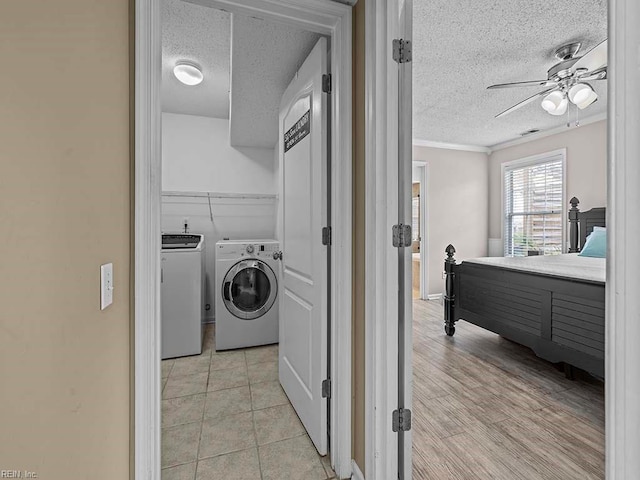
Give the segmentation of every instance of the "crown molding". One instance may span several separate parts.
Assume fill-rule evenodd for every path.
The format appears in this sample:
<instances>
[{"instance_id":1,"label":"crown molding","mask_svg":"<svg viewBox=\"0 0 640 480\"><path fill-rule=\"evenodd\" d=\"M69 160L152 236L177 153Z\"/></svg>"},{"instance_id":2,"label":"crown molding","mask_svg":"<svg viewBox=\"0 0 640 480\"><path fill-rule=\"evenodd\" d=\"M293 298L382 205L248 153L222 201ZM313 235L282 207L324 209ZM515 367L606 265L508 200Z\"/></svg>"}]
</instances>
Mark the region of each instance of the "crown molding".
<instances>
[{"instance_id":1,"label":"crown molding","mask_svg":"<svg viewBox=\"0 0 640 480\"><path fill-rule=\"evenodd\" d=\"M413 146L424 147L437 148L442 149L463 151L484 153L487 154L491 153L491 149L488 147L472 145L459 144L439 142L419 139L413 139Z\"/></svg>"},{"instance_id":2,"label":"crown molding","mask_svg":"<svg viewBox=\"0 0 640 480\"><path fill-rule=\"evenodd\" d=\"M530 142L550 136L566 132L572 128L562 125L557 127L524 137L514 139L499 143L488 147L472 145L441 142L418 139L413 139L413 147L426 147L462 151L484 153L488 155L495 151ZM580 122L580 126L584 126L608 119L607 118L607 112L602 113L583 118Z\"/></svg>"},{"instance_id":3,"label":"crown molding","mask_svg":"<svg viewBox=\"0 0 640 480\"><path fill-rule=\"evenodd\" d=\"M489 153L499 150L518 145L538 140L539 139L569 131L573 127L566 127L567 124L520 138L504 142L488 147ZM602 113L586 117L580 121L580 126L583 126L598 122L607 119L607 112L602 112Z\"/></svg>"}]
</instances>

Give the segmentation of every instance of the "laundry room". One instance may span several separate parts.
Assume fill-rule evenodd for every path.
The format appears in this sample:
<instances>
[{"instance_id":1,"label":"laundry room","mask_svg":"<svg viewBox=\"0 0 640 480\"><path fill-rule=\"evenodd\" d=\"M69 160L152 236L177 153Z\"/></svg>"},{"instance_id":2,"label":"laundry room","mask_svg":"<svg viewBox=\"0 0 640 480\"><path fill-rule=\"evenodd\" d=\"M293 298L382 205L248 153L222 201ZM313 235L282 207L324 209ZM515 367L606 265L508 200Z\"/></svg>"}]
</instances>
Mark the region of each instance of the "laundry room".
<instances>
[{"instance_id":1,"label":"laundry room","mask_svg":"<svg viewBox=\"0 0 640 480\"><path fill-rule=\"evenodd\" d=\"M197 469L197 478L228 478L227 468L245 472L243 478L288 478L287 469L322 473L322 478L332 478L331 467L312 442L288 397L292 394L281 387L279 373L280 288L282 248L279 241L285 221L292 225L297 219L284 216L280 198L284 196L279 155L303 141L310 131L311 90L296 100L290 118L281 116L283 98L313 50L327 52L327 41L320 34L250 16L176 0L162 0L162 195L161 308L162 326L162 478L193 478ZM292 168L287 197L301 204L311 204L312 175ZM294 447L305 451L302 467L294 457L270 468L265 456L284 456ZM312 256L304 249L291 249L291 261ZM282 122L288 130L281 141ZM303 278L304 266L295 274Z\"/></svg>"},{"instance_id":2,"label":"laundry room","mask_svg":"<svg viewBox=\"0 0 640 480\"><path fill-rule=\"evenodd\" d=\"M191 4L178 0L163 0L162 129L162 233L203 234L206 261L205 319L208 324L215 322L215 244L223 240L261 240L277 238L278 186L277 156L279 103L286 87L320 35L255 18Z\"/></svg>"}]
</instances>

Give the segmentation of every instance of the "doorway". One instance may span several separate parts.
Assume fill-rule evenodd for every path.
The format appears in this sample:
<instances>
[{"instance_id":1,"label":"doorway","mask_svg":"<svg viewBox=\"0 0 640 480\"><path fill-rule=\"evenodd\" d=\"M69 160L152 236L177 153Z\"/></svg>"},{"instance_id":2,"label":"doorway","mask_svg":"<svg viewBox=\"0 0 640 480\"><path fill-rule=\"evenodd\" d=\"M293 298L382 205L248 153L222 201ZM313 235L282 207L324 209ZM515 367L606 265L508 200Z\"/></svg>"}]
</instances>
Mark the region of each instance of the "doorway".
<instances>
[{"instance_id":1,"label":"doorway","mask_svg":"<svg viewBox=\"0 0 640 480\"><path fill-rule=\"evenodd\" d=\"M161 276L163 349L162 432L162 476L179 476L227 477L241 473L246 478L335 475L326 458L330 425L327 413L330 398L324 395L323 381L328 381L329 288L328 261L331 244L313 233L331 227L327 212L331 193L328 182L329 121L328 108L331 93L322 80L331 73L327 37L265 19L175 0L163 0L163 67L162 90L163 120L163 242ZM164 246L168 235L177 240L194 234L210 247L197 264L187 264L186 249ZM214 312L214 322L200 330L183 328L207 310ZM178 349L183 336L199 348ZM196 70L187 79L180 76L185 67ZM182 294L189 300L183 303L174 300ZM181 265L188 271L175 271Z\"/></svg>"},{"instance_id":2,"label":"doorway","mask_svg":"<svg viewBox=\"0 0 640 480\"><path fill-rule=\"evenodd\" d=\"M257 1L251 3L228 1L192 2L207 7L221 8L234 14L247 15L314 32L331 38L332 76L330 98L332 121L331 132L332 144L328 147L331 166L332 243L330 294L331 301L327 309L331 324L327 350L331 352L333 359L330 370L332 406L329 423L350 426L351 351L350 326L351 299L349 294L351 255L351 165L347 160L351 158L351 8L331 2L322 2L312 7L293 6L287 2ZM154 88L138 88L136 94L137 124L150 126L143 137L138 133L136 164L140 172L136 174L136 218L147 220L136 222L136 298L151 299L151 309L136 301L136 475L147 478L150 471L155 479L160 477L160 394L162 388L159 369L159 346L155 339L159 333L159 305L158 290L160 278L159 258L160 206L161 188L160 181L160 103L158 93L160 84L158 58L148 52L160 52L160 37L151 35L147 37L139 33L154 25L153 31L160 32L158 4L140 0L136 26L138 51L154 59L148 62L137 56L137 85L154 85ZM351 474L350 431L349 427L339 429L332 435L330 444L331 458L326 461L341 479ZM204 207L209 210L211 195L205 195ZM320 391L322 378L314 378ZM165 367L169 377L174 367ZM243 353L248 364L247 352Z\"/></svg>"},{"instance_id":3,"label":"doorway","mask_svg":"<svg viewBox=\"0 0 640 480\"><path fill-rule=\"evenodd\" d=\"M427 172L428 166L426 162L414 160L412 164L412 185L411 189L412 197L412 242L411 249L412 271L412 296L413 300L421 299L426 301L429 297L428 252L428 231Z\"/></svg>"},{"instance_id":4,"label":"doorway","mask_svg":"<svg viewBox=\"0 0 640 480\"><path fill-rule=\"evenodd\" d=\"M420 202L420 182L416 182L414 178L412 185L412 273L413 277L412 288L412 296L414 300L420 298L420 287L421 289L420 273L421 261L420 263L421 243L421 238L420 234L422 221L422 214Z\"/></svg>"}]
</instances>

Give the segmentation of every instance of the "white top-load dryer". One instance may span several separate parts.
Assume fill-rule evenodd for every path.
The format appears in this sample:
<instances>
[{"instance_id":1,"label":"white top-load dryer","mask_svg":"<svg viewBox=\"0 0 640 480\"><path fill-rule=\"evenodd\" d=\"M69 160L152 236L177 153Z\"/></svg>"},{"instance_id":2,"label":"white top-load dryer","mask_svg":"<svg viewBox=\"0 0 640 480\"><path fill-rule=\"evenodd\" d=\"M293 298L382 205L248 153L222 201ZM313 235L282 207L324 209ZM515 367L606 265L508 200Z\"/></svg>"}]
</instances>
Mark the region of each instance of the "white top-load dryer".
<instances>
[{"instance_id":1,"label":"white top-load dryer","mask_svg":"<svg viewBox=\"0 0 640 480\"><path fill-rule=\"evenodd\" d=\"M216 243L216 295L215 300L216 350L230 349L277 343L279 331L278 302L278 284L279 260L274 259L274 253L279 252L279 243L275 240L225 240Z\"/></svg>"},{"instance_id":2,"label":"white top-load dryer","mask_svg":"<svg viewBox=\"0 0 640 480\"><path fill-rule=\"evenodd\" d=\"M201 354L203 337L204 321L205 254L204 245L204 236L199 234L162 234L161 266L161 306L162 332L161 355L163 359Z\"/></svg>"}]
</instances>

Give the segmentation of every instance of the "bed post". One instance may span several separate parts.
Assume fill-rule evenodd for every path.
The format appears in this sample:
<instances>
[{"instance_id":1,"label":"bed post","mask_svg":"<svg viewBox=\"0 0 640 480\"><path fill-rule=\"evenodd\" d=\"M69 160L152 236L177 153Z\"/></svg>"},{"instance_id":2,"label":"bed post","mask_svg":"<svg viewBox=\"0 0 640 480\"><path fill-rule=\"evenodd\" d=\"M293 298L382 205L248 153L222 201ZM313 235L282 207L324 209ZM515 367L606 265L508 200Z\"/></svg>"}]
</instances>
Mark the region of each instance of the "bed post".
<instances>
[{"instance_id":1,"label":"bed post","mask_svg":"<svg viewBox=\"0 0 640 480\"><path fill-rule=\"evenodd\" d=\"M570 240L569 253L575 253L579 252L578 245L579 233L578 228L579 208L578 210L579 201L576 197L572 197L570 201L572 208L568 211L569 227L569 232Z\"/></svg>"},{"instance_id":2,"label":"bed post","mask_svg":"<svg viewBox=\"0 0 640 480\"><path fill-rule=\"evenodd\" d=\"M445 260L445 278L444 311L445 331L448 336L453 336L455 332L455 301L454 280L455 274L452 269L456 265L456 261L454 257L455 251L453 245L449 244L445 250L447 257Z\"/></svg>"}]
</instances>

